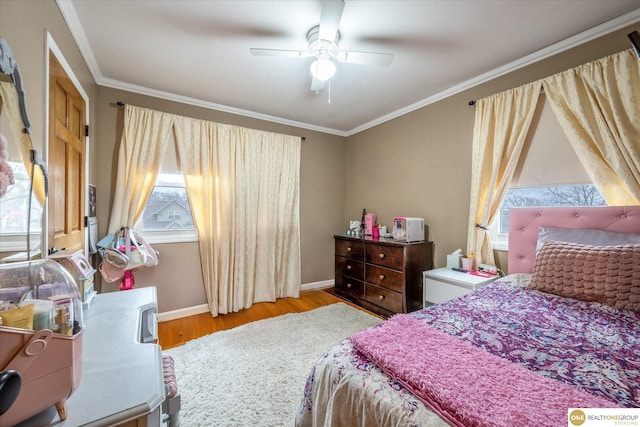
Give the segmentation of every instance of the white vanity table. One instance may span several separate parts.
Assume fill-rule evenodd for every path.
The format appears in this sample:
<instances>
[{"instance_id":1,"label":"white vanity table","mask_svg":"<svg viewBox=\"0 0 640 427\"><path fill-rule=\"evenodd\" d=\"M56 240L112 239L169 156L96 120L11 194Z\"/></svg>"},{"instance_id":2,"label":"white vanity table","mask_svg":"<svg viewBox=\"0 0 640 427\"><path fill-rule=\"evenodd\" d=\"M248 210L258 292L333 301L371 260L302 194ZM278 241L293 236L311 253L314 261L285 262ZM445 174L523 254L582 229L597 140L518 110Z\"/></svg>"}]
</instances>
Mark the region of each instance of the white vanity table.
<instances>
[{"instance_id":1,"label":"white vanity table","mask_svg":"<svg viewBox=\"0 0 640 427\"><path fill-rule=\"evenodd\" d=\"M164 397L164 386L162 366L162 351L157 343L157 299L155 286L125 291L99 294L84 312L85 329L83 333L83 370L80 384L67 401L68 418L61 423L54 406L22 423L18 426L110 426L141 427L161 425L161 408Z\"/></svg>"}]
</instances>

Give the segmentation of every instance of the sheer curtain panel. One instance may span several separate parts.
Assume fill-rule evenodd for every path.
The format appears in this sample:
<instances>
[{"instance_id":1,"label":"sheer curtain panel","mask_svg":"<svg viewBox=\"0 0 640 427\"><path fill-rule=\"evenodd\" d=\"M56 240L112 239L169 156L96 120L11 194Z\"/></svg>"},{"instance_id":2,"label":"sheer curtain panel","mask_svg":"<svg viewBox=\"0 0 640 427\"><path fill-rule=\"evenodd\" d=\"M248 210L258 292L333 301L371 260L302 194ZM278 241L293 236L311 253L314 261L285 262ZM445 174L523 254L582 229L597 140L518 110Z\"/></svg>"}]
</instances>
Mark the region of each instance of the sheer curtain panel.
<instances>
[{"instance_id":1,"label":"sheer curtain panel","mask_svg":"<svg viewBox=\"0 0 640 427\"><path fill-rule=\"evenodd\" d=\"M198 235L203 278L210 311L213 316L241 310L261 301L273 301L277 298L299 296L300 280L299 179L301 138L194 119L180 118L175 126L177 150Z\"/></svg>"},{"instance_id":2,"label":"sheer curtain panel","mask_svg":"<svg viewBox=\"0 0 640 427\"><path fill-rule=\"evenodd\" d=\"M481 99L477 101L472 150L472 174L467 249L467 254L474 254L477 263L495 264L492 245L487 227L495 219L510 184L521 154L526 137L529 130L541 89L541 82L539 81Z\"/></svg>"},{"instance_id":3,"label":"sheer curtain panel","mask_svg":"<svg viewBox=\"0 0 640 427\"><path fill-rule=\"evenodd\" d=\"M19 150L21 158L26 170L30 173L32 166L30 159L30 152L33 148L32 142L30 134L23 132L24 125L20 111L18 93L13 83L0 81L0 114L6 114L11 133L3 133L10 143L15 143ZM34 168L33 190L39 205L44 206L46 196L45 195L44 176L40 168ZM43 153L38 153L42 157Z\"/></svg>"},{"instance_id":4,"label":"sheer curtain panel","mask_svg":"<svg viewBox=\"0 0 640 427\"><path fill-rule=\"evenodd\" d=\"M119 149L115 191L108 229L108 233L114 233L123 226L132 227L142 214L145 208L154 186L157 178L173 124L173 115L140 107L125 105L123 131Z\"/></svg>"},{"instance_id":5,"label":"sheer curtain panel","mask_svg":"<svg viewBox=\"0 0 640 427\"><path fill-rule=\"evenodd\" d=\"M203 278L208 304L213 316L240 310L260 301L273 301L277 298L299 296L300 277L299 175L301 138L184 117L133 106L125 105L124 128L119 152L115 195L108 232L114 232L124 225L131 226L142 215L154 186L173 130L176 148L198 237Z\"/></svg>"},{"instance_id":6,"label":"sheer curtain panel","mask_svg":"<svg viewBox=\"0 0 640 427\"><path fill-rule=\"evenodd\" d=\"M569 141L587 172L609 205L636 205L640 203L640 65L634 51L628 50L591 62L544 79L543 85L550 103Z\"/></svg>"}]
</instances>

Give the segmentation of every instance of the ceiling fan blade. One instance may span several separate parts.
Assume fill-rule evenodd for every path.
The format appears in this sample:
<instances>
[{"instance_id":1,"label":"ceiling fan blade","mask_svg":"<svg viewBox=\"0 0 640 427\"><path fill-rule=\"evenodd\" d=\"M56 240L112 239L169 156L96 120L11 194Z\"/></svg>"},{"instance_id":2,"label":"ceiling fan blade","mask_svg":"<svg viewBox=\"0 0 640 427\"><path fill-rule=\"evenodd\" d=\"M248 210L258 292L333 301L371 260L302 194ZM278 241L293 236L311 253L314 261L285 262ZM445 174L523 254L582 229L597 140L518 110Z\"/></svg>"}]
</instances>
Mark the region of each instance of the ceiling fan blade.
<instances>
[{"instance_id":1,"label":"ceiling fan blade","mask_svg":"<svg viewBox=\"0 0 640 427\"><path fill-rule=\"evenodd\" d=\"M393 59L393 54L369 52L347 51L343 51L338 55L338 59L342 62L357 64L368 65L383 66L385 67L390 65Z\"/></svg>"},{"instance_id":2,"label":"ceiling fan blade","mask_svg":"<svg viewBox=\"0 0 640 427\"><path fill-rule=\"evenodd\" d=\"M319 91L323 89L324 87L325 81L314 78L312 80L311 86L311 90L314 91Z\"/></svg>"},{"instance_id":3,"label":"ceiling fan blade","mask_svg":"<svg viewBox=\"0 0 640 427\"><path fill-rule=\"evenodd\" d=\"M319 28L319 39L326 40L331 42L335 41L343 11L345 5L344 0L323 0L322 5L321 16Z\"/></svg>"},{"instance_id":4,"label":"ceiling fan blade","mask_svg":"<svg viewBox=\"0 0 640 427\"><path fill-rule=\"evenodd\" d=\"M308 57L310 52L306 51L292 50L273 49L250 48L250 53L255 56L268 56L301 57Z\"/></svg>"}]
</instances>

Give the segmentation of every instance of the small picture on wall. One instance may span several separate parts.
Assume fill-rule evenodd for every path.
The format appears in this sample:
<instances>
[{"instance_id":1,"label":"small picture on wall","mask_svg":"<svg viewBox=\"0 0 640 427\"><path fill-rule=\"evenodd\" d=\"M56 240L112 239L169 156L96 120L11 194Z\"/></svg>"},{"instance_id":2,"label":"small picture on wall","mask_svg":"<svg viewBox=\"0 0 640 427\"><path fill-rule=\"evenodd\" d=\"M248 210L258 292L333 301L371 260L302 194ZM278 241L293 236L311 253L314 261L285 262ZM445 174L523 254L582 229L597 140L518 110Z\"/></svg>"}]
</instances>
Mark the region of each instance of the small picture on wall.
<instances>
[{"instance_id":1,"label":"small picture on wall","mask_svg":"<svg viewBox=\"0 0 640 427\"><path fill-rule=\"evenodd\" d=\"M88 195L89 201L88 200L89 207L88 217L96 217L96 186L94 185L89 185L89 193Z\"/></svg>"}]
</instances>

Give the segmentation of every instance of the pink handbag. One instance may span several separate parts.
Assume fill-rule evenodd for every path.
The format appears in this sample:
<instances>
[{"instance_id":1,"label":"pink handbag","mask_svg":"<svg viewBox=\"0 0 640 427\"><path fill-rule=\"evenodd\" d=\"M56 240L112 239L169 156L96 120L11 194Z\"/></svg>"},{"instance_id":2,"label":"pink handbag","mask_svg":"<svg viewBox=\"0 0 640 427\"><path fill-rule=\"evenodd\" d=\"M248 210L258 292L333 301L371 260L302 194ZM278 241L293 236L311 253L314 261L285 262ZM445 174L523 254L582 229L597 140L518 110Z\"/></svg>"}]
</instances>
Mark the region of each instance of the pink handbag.
<instances>
[{"instance_id":1,"label":"pink handbag","mask_svg":"<svg viewBox=\"0 0 640 427\"><path fill-rule=\"evenodd\" d=\"M104 259L99 266L99 270L104 281L111 283L121 280L124 276L124 271L113 265Z\"/></svg>"}]
</instances>

